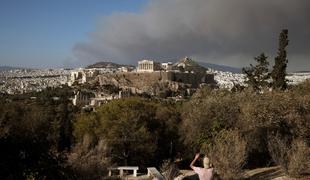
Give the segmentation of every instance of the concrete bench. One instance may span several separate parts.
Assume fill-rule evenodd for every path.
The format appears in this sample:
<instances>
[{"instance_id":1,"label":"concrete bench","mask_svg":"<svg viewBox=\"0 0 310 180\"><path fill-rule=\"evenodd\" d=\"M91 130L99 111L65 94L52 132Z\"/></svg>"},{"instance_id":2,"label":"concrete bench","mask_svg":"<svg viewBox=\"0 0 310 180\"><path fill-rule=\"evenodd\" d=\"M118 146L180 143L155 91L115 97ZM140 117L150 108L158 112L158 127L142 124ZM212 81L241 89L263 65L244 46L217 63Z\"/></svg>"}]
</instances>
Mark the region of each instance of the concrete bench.
<instances>
[{"instance_id":1,"label":"concrete bench","mask_svg":"<svg viewBox=\"0 0 310 180\"><path fill-rule=\"evenodd\" d=\"M133 172L133 176L136 177L137 177L137 172L139 168L138 166L120 166L118 167L113 167L115 168L111 167L113 168L108 168L109 172L109 176L112 176L112 170L119 170L119 174L121 177L124 176L124 170L132 170Z\"/></svg>"},{"instance_id":2,"label":"concrete bench","mask_svg":"<svg viewBox=\"0 0 310 180\"><path fill-rule=\"evenodd\" d=\"M152 177L157 179L160 180L164 180L164 178L160 172L154 167L148 167L147 169L149 178L151 175Z\"/></svg>"}]
</instances>

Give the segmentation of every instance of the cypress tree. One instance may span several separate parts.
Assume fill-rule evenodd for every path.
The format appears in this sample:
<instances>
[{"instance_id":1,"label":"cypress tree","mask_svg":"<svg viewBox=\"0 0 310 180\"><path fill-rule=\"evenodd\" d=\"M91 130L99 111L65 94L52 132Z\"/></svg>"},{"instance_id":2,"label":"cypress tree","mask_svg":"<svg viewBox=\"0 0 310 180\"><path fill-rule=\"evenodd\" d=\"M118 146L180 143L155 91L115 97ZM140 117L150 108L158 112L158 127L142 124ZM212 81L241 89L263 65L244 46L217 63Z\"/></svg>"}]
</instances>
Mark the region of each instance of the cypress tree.
<instances>
[{"instance_id":1,"label":"cypress tree","mask_svg":"<svg viewBox=\"0 0 310 180\"><path fill-rule=\"evenodd\" d=\"M289 40L288 39L288 31L289 30L285 29L280 33L279 40L279 46L277 54L277 56L275 59L275 63L273 67L272 75L273 83L272 85L274 89L279 89L283 90L287 88L287 82L285 78L286 76L286 70L288 61L287 57L287 53L286 48L288 45Z\"/></svg>"},{"instance_id":2,"label":"cypress tree","mask_svg":"<svg viewBox=\"0 0 310 180\"><path fill-rule=\"evenodd\" d=\"M258 91L262 90L262 88L268 87L269 83L268 82L269 77L270 79L270 74L268 69L269 63L267 60L268 57L263 53L256 57L255 56L255 60L257 63L256 67L255 65L254 67L251 63L249 68L243 68L243 73L247 74L246 75L247 79L246 83L256 91Z\"/></svg>"}]
</instances>

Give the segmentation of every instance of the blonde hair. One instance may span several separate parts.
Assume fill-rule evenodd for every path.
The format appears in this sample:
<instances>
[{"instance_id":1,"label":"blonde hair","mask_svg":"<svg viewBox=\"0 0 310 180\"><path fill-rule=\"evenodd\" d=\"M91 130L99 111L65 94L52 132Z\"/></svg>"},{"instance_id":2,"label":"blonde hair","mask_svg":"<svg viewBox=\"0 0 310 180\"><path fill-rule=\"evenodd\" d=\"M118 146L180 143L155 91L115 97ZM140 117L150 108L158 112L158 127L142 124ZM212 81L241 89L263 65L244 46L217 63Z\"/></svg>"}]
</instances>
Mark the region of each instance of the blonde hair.
<instances>
[{"instance_id":1,"label":"blonde hair","mask_svg":"<svg viewBox=\"0 0 310 180\"><path fill-rule=\"evenodd\" d=\"M203 164L204 168L210 168L210 161L208 157L206 155L203 159Z\"/></svg>"}]
</instances>

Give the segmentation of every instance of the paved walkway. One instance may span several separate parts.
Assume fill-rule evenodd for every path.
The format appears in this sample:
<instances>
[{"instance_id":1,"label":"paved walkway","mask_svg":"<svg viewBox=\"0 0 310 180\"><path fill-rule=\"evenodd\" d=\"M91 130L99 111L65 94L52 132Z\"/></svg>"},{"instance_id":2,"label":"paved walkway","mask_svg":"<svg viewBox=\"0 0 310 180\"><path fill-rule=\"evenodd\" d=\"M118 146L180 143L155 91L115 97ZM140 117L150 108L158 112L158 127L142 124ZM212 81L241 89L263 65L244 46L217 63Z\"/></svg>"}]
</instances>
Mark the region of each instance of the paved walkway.
<instances>
[{"instance_id":1,"label":"paved walkway","mask_svg":"<svg viewBox=\"0 0 310 180\"><path fill-rule=\"evenodd\" d=\"M246 170L245 172L244 179L253 180L265 179L272 180L295 180L295 179L287 177L281 169L280 167L277 166L273 167L259 168L251 170ZM149 180L153 179L149 177L145 174L139 174L139 172L137 177L133 177L132 175L125 176L124 179L129 180ZM191 170L180 170L183 175L182 175L175 179L177 180L181 179L185 177L192 177L196 174ZM305 177L305 180L308 179L310 179L310 177Z\"/></svg>"}]
</instances>

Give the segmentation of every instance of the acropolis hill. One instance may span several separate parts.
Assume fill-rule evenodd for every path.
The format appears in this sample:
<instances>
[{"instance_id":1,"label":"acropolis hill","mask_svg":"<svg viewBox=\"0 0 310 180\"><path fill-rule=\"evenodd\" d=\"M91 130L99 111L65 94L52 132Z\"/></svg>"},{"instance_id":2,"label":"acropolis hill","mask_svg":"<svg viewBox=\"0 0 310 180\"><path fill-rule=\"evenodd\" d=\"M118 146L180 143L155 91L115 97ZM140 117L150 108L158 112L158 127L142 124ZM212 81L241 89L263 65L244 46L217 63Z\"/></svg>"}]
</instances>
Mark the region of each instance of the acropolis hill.
<instances>
[{"instance_id":1,"label":"acropolis hill","mask_svg":"<svg viewBox=\"0 0 310 180\"><path fill-rule=\"evenodd\" d=\"M174 72L158 71L148 73L134 72L121 72L113 74L109 74L99 75L96 80L98 80L100 85L114 85L119 87L123 89L127 89L134 93L146 93L154 95L158 95L160 92L168 90L175 91L175 92L189 88L196 88L203 83L210 84L214 82L213 75L209 74L192 73Z\"/></svg>"},{"instance_id":2,"label":"acropolis hill","mask_svg":"<svg viewBox=\"0 0 310 180\"><path fill-rule=\"evenodd\" d=\"M119 67L114 64L104 63L106 65L110 67L114 66L119 69L112 73L105 72L101 72L95 65L88 69L84 69L80 71L72 72L71 77L70 85L76 83L81 84L86 83L93 84L97 84L101 86L112 86L117 88L124 92L135 94L141 94L145 93L149 95L153 95L157 96L161 94L168 94L172 92L177 93L189 93L203 84L213 85L217 83L214 80L214 75L207 73L207 69L198 65L198 64L187 57L174 64L170 62L166 63L159 63L152 60L142 60L138 62L138 67L135 69L129 66L125 67L126 66Z\"/></svg>"}]
</instances>

